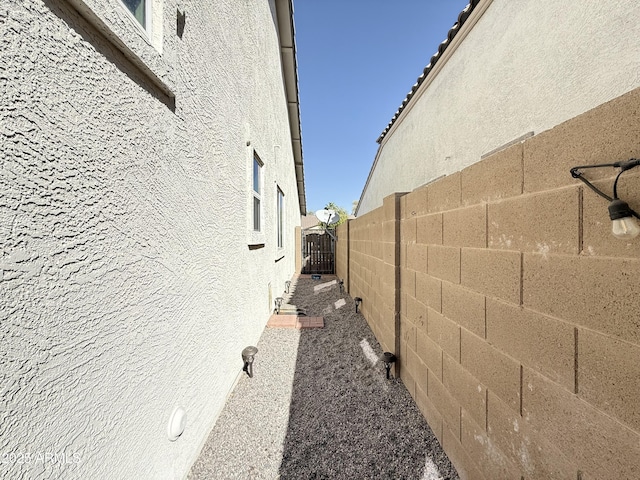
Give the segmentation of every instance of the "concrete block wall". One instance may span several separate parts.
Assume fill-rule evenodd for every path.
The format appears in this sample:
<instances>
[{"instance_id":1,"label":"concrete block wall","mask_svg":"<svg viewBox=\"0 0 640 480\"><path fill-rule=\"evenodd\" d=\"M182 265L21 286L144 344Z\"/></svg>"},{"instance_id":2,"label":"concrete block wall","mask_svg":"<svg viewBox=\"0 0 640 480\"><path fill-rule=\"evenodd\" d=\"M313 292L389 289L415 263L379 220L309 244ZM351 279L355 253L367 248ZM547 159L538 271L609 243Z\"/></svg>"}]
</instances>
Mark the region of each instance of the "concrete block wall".
<instances>
[{"instance_id":1,"label":"concrete block wall","mask_svg":"<svg viewBox=\"0 0 640 480\"><path fill-rule=\"evenodd\" d=\"M640 307L640 239L621 241L611 235L606 201L571 177L568 170L575 165L606 163L640 157L640 88L493 155L461 171L400 196L399 322L393 334L399 339L400 375L463 479L640 479L640 335L637 324ZM363 312L385 348L393 344L390 317L385 287L393 282L393 269L383 252L392 250L381 226L390 220L383 207L351 222L352 239L349 246L352 295L363 296ZM640 212L640 175L632 170L621 176L619 195ZM588 172L610 194L616 169L603 169Z\"/></svg>"},{"instance_id":2,"label":"concrete block wall","mask_svg":"<svg viewBox=\"0 0 640 480\"><path fill-rule=\"evenodd\" d=\"M349 278L349 270L348 266L349 258L349 223L345 222L336 228L336 235L338 240L336 243L336 273L342 272L342 276L339 278L344 281L344 286L348 292Z\"/></svg>"},{"instance_id":3,"label":"concrete block wall","mask_svg":"<svg viewBox=\"0 0 640 480\"><path fill-rule=\"evenodd\" d=\"M401 194L394 194L384 199L383 206L354 221L350 221L338 227L337 258L336 267L337 275L345 281L345 287L352 297L363 297L361 310L385 351L396 351L396 324L399 319L399 284L400 280L399 269L400 245L398 241L400 232L400 202Z\"/></svg>"}]
</instances>

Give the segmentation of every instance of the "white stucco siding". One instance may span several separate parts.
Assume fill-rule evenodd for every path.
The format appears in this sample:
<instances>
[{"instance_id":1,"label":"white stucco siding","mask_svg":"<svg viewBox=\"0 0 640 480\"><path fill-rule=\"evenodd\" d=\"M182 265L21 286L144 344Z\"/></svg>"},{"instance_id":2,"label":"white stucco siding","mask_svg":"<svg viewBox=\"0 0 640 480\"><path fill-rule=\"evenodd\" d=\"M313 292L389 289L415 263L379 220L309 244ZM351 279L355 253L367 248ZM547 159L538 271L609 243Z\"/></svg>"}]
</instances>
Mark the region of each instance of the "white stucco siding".
<instances>
[{"instance_id":1,"label":"white stucco siding","mask_svg":"<svg viewBox=\"0 0 640 480\"><path fill-rule=\"evenodd\" d=\"M486 11L426 89L417 94L382 141L377 160L361 199L358 214L363 214L381 205L383 197L394 192L409 191L440 176L452 173L480 160L481 156L529 132L539 133L640 86L640 6L636 0L614 0L603 2L536 0L494 0Z\"/></svg>"},{"instance_id":2,"label":"white stucco siding","mask_svg":"<svg viewBox=\"0 0 640 480\"><path fill-rule=\"evenodd\" d=\"M241 349L257 341L269 316L269 284L275 298L295 271L294 232L300 216L277 33L272 14L273 2L154 0L154 6L162 5L163 43L158 63L167 67L158 77L175 93L175 113L141 85L151 82L67 2L52 0L0 1L0 303L0 454L22 454L22 462L0 457L0 477L51 479L182 479L187 473L242 368ZM250 250L247 243L250 156L254 147L264 162L265 248ZM286 195L285 248L279 253L276 246L276 183ZM167 422L174 407L184 406L188 418L185 432L175 443L167 440ZM183 39L176 36L176 9L187 13ZM57 454L58 462L47 459L39 454Z\"/></svg>"}]
</instances>

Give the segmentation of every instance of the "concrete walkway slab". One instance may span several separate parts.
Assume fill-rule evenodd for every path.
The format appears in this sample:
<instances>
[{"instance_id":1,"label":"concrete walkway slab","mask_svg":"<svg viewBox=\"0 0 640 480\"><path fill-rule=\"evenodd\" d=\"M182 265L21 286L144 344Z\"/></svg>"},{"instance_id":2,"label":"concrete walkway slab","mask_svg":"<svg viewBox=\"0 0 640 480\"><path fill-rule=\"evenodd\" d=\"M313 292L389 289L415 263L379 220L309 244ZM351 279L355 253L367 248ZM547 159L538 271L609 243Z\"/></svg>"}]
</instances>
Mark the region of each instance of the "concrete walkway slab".
<instances>
[{"instance_id":1,"label":"concrete walkway slab","mask_svg":"<svg viewBox=\"0 0 640 480\"><path fill-rule=\"evenodd\" d=\"M294 328L298 329L309 328L324 328L324 321L323 317L314 317L291 315L283 315L273 314L270 318L267 324L267 327L272 328Z\"/></svg>"}]
</instances>

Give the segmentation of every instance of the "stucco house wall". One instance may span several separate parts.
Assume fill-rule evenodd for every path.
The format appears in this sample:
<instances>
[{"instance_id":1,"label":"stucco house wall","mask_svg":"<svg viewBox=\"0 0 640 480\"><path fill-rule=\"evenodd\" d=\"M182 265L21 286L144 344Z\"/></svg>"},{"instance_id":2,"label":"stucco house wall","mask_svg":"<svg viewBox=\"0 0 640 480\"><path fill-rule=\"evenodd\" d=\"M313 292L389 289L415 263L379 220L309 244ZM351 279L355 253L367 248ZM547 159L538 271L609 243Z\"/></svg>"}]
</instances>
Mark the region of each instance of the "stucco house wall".
<instances>
[{"instance_id":1,"label":"stucco house wall","mask_svg":"<svg viewBox=\"0 0 640 480\"><path fill-rule=\"evenodd\" d=\"M119 0L2 0L0 10L0 288L0 478L184 479L242 369L241 350L258 341L273 306L272 298L279 295L295 270L295 230L305 209L301 158L294 158L299 142L289 113L297 111L297 84L284 85L286 72L296 71L294 55L283 64L281 42L292 34L277 29L283 18L290 21L290 1L240 2L236 1L154 0L151 33L143 31ZM262 233L252 234L252 166L254 150L263 162ZM175 407L186 409L186 430L175 442L167 439L167 423ZM277 248L276 187L284 193L284 247Z\"/></svg>"},{"instance_id":2,"label":"stucco house wall","mask_svg":"<svg viewBox=\"0 0 640 480\"><path fill-rule=\"evenodd\" d=\"M640 86L640 37L637 19L640 15L640 4L634 0L611 0L604 2L537 0L480 0L425 79L379 141L380 146L359 203L357 214L362 215L382 205L384 197L396 192L408 191L477 162L485 155L517 139L542 132Z\"/></svg>"}]
</instances>

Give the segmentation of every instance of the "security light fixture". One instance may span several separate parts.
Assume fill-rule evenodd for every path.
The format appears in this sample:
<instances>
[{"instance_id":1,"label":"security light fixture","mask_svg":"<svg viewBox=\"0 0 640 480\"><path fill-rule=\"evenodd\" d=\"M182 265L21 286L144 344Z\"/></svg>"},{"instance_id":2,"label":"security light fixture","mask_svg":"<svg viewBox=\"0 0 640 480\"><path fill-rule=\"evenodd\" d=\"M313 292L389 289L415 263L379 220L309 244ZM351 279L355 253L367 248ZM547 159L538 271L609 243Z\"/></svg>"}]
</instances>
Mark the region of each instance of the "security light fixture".
<instances>
[{"instance_id":1,"label":"security light fixture","mask_svg":"<svg viewBox=\"0 0 640 480\"><path fill-rule=\"evenodd\" d=\"M624 172L640 165L640 159L630 159L626 161L607 164L585 165L571 168L570 172L573 178L577 178L583 182L596 193L610 202L608 209L610 218L612 221L612 234L618 238L627 240L632 239L640 234L640 227L636 219L640 219L640 215L630 208L627 202L619 199L617 189L619 178ZM584 177L584 173L579 170L593 168L602 168L607 167L619 168L620 170L613 183L613 197L609 196L596 187L588 180Z\"/></svg>"},{"instance_id":2,"label":"security light fixture","mask_svg":"<svg viewBox=\"0 0 640 480\"><path fill-rule=\"evenodd\" d=\"M279 314L283 300L283 297L277 297L275 300L275 310L276 314Z\"/></svg>"},{"instance_id":3,"label":"security light fixture","mask_svg":"<svg viewBox=\"0 0 640 480\"><path fill-rule=\"evenodd\" d=\"M622 239L630 239L634 238L640 234L640 227L634 216L640 218L629 206L627 203L617 198L614 198L608 207L610 218L612 221L612 234L616 237Z\"/></svg>"},{"instance_id":4,"label":"security light fixture","mask_svg":"<svg viewBox=\"0 0 640 480\"><path fill-rule=\"evenodd\" d=\"M178 8L177 12L176 27L176 33L179 38L182 39L184 32L186 21L186 12L181 12Z\"/></svg>"},{"instance_id":5,"label":"security light fixture","mask_svg":"<svg viewBox=\"0 0 640 480\"><path fill-rule=\"evenodd\" d=\"M362 302L362 298L360 297L356 297L354 298L355 306L355 312L358 313L358 308L361 304Z\"/></svg>"},{"instance_id":6,"label":"security light fixture","mask_svg":"<svg viewBox=\"0 0 640 480\"><path fill-rule=\"evenodd\" d=\"M386 378L389 379L390 377L390 372L391 364L396 362L397 358L396 357L393 353L389 352L384 352L382 356L382 361L384 362L386 371Z\"/></svg>"},{"instance_id":7,"label":"security light fixture","mask_svg":"<svg viewBox=\"0 0 640 480\"><path fill-rule=\"evenodd\" d=\"M258 350L255 346L249 346L242 350L242 358L244 363L243 372L244 370L251 379L253 376L253 370L252 366L254 361L254 357Z\"/></svg>"},{"instance_id":8,"label":"security light fixture","mask_svg":"<svg viewBox=\"0 0 640 480\"><path fill-rule=\"evenodd\" d=\"M285 293L289 293L290 291L291 281L286 281L285 284Z\"/></svg>"}]
</instances>

